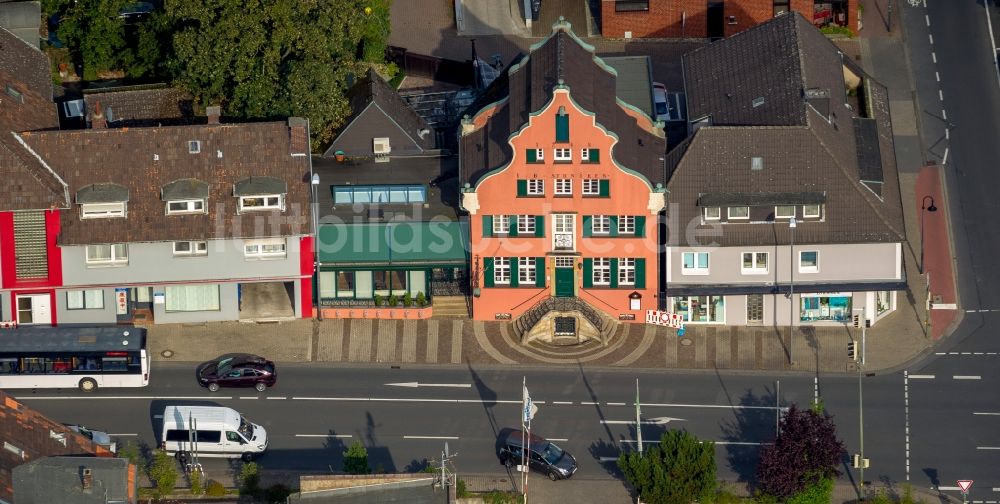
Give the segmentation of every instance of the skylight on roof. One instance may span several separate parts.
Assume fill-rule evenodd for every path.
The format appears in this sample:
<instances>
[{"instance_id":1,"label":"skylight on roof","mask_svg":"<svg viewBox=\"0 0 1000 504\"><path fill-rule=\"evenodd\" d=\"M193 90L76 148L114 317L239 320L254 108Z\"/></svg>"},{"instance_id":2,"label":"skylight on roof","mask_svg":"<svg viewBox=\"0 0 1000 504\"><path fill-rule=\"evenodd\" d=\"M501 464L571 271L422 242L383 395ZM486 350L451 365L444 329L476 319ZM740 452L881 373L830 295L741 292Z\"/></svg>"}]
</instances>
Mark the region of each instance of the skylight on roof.
<instances>
[{"instance_id":1,"label":"skylight on roof","mask_svg":"<svg viewBox=\"0 0 1000 504\"><path fill-rule=\"evenodd\" d=\"M761 171L763 168L763 157L751 157L751 171Z\"/></svg>"},{"instance_id":2,"label":"skylight on roof","mask_svg":"<svg viewBox=\"0 0 1000 504\"><path fill-rule=\"evenodd\" d=\"M752 108L756 108L764 104L764 97L756 97L752 102Z\"/></svg>"},{"instance_id":3,"label":"skylight on roof","mask_svg":"<svg viewBox=\"0 0 1000 504\"><path fill-rule=\"evenodd\" d=\"M189 153L194 154L198 154L201 150L201 146L200 141L196 140L192 140L188 142Z\"/></svg>"}]
</instances>

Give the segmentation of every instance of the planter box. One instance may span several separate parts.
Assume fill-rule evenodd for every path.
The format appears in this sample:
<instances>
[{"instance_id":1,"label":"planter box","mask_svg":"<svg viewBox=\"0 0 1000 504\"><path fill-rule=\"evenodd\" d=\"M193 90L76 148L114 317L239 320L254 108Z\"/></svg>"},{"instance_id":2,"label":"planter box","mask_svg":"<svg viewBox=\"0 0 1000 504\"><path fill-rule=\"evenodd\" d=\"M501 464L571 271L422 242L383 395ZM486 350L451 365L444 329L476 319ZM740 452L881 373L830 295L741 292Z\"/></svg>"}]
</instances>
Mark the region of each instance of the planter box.
<instances>
[{"instance_id":1,"label":"planter box","mask_svg":"<svg viewBox=\"0 0 1000 504\"><path fill-rule=\"evenodd\" d=\"M409 308L401 307L326 307L322 308L322 317L325 319L346 319L350 318L365 319L389 319L412 320L427 319L431 318L433 311L432 306L428 306L420 308L413 307Z\"/></svg>"}]
</instances>

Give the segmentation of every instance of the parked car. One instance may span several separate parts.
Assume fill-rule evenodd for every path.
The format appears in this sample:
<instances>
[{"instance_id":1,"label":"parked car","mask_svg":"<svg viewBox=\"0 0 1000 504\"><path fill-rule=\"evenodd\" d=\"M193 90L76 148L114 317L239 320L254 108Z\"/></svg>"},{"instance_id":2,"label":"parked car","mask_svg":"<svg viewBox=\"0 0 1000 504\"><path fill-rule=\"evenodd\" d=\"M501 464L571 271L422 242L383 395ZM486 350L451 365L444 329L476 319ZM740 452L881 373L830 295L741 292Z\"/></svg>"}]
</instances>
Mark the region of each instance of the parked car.
<instances>
[{"instance_id":1,"label":"parked car","mask_svg":"<svg viewBox=\"0 0 1000 504\"><path fill-rule=\"evenodd\" d=\"M113 453L117 453L117 444L113 442L109 434L105 433L105 432L92 430L80 425L75 425L65 424L67 428L86 437L95 443L108 449Z\"/></svg>"},{"instance_id":2,"label":"parked car","mask_svg":"<svg viewBox=\"0 0 1000 504\"><path fill-rule=\"evenodd\" d=\"M655 119L658 121L667 121L669 118L669 112L667 98L667 89L665 85L654 81L653 86L653 91Z\"/></svg>"},{"instance_id":3,"label":"parked car","mask_svg":"<svg viewBox=\"0 0 1000 504\"><path fill-rule=\"evenodd\" d=\"M555 444L539 436L532 434L528 446L530 453L529 467L543 473L552 481L569 478L578 470L577 461L573 456ZM510 469L521 464L523 454L525 439L523 432L519 430L505 430L502 434L499 455L502 463Z\"/></svg>"},{"instance_id":4,"label":"parked car","mask_svg":"<svg viewBox=\"0 0 1000 504\"><path fill-rule=\"evenodd\" d=\"M268 387L273 386L276 382L276 368L273 362L257 355L237 353L239 354L226 354L198 366L196 370L196 376L200 385L206 387L213 392L218 391L220 387L253 387L262 392Z\"/></svg>"}]
</instances>

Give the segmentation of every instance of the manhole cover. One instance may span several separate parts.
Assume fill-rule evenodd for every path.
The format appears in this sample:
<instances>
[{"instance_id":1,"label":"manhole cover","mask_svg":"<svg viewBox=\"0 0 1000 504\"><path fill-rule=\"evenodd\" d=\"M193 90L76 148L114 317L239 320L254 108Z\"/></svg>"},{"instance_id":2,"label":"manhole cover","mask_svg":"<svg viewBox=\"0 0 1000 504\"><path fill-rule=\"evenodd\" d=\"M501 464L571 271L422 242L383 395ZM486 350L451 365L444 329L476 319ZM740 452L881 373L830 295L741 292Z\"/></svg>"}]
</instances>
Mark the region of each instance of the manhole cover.
<instances>
[{"instance_id":1,"label":"manhole cover","mask_svg":"<svg viewBox=\"0 0 1000 504\"><path fill-rule=\"evenodd\" d=\"M692 344L692 340L688 338L682 338L680 341L680 343L684 346L689 346Z\"/></svg>"},{"instance_id":2,"label":"manhole cover","mask_svg":"<svg viewBox=\"0 0 1000 504\"><path fill-rule=\"evenodd\" d=\"M174 355L174 351L168 349L161 352L161 356L165 358L170 358Z\"/></svg>"}]
</instances>

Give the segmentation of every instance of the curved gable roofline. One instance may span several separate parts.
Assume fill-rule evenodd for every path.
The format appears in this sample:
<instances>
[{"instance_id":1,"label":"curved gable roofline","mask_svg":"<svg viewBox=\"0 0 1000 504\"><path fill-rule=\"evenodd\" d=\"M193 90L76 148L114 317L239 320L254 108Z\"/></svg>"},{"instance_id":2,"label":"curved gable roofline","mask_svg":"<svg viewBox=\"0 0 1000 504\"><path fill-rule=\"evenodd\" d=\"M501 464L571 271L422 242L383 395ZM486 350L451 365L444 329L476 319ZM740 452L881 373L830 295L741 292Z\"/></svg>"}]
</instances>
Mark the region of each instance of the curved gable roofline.
<instances>
[{"instance_id":1,"label":"curved gable roofline","mask_svg":"<svg viewBox=\"0 0 1000 504\"><path fill-rule=\"evenodd\" d=\"M513 154L512 158L506 163L482 175L474 185L473 190L477 190L485 181L509 168L518 156L518 150L514 149L513 140L521 135L531 124L531 119L543 114L553 106L556 92L565 92L571 104L579 113L591 118L593 125L601 130L604 134L613 139L609 152L609 158L619 170L640 180L650 189L654 189L653 183L645 176L637 171L620 164L614 157L614 147L619 143L620 139L616 133L609 130L597 120L597 114L581 106L573 97L568 86L561 82L553 88L553 93L546 104L537 110L529 113L529 120L523 124L515 131L510 134L507 141L511 147Z\"/></svg>"}]
</instances>

